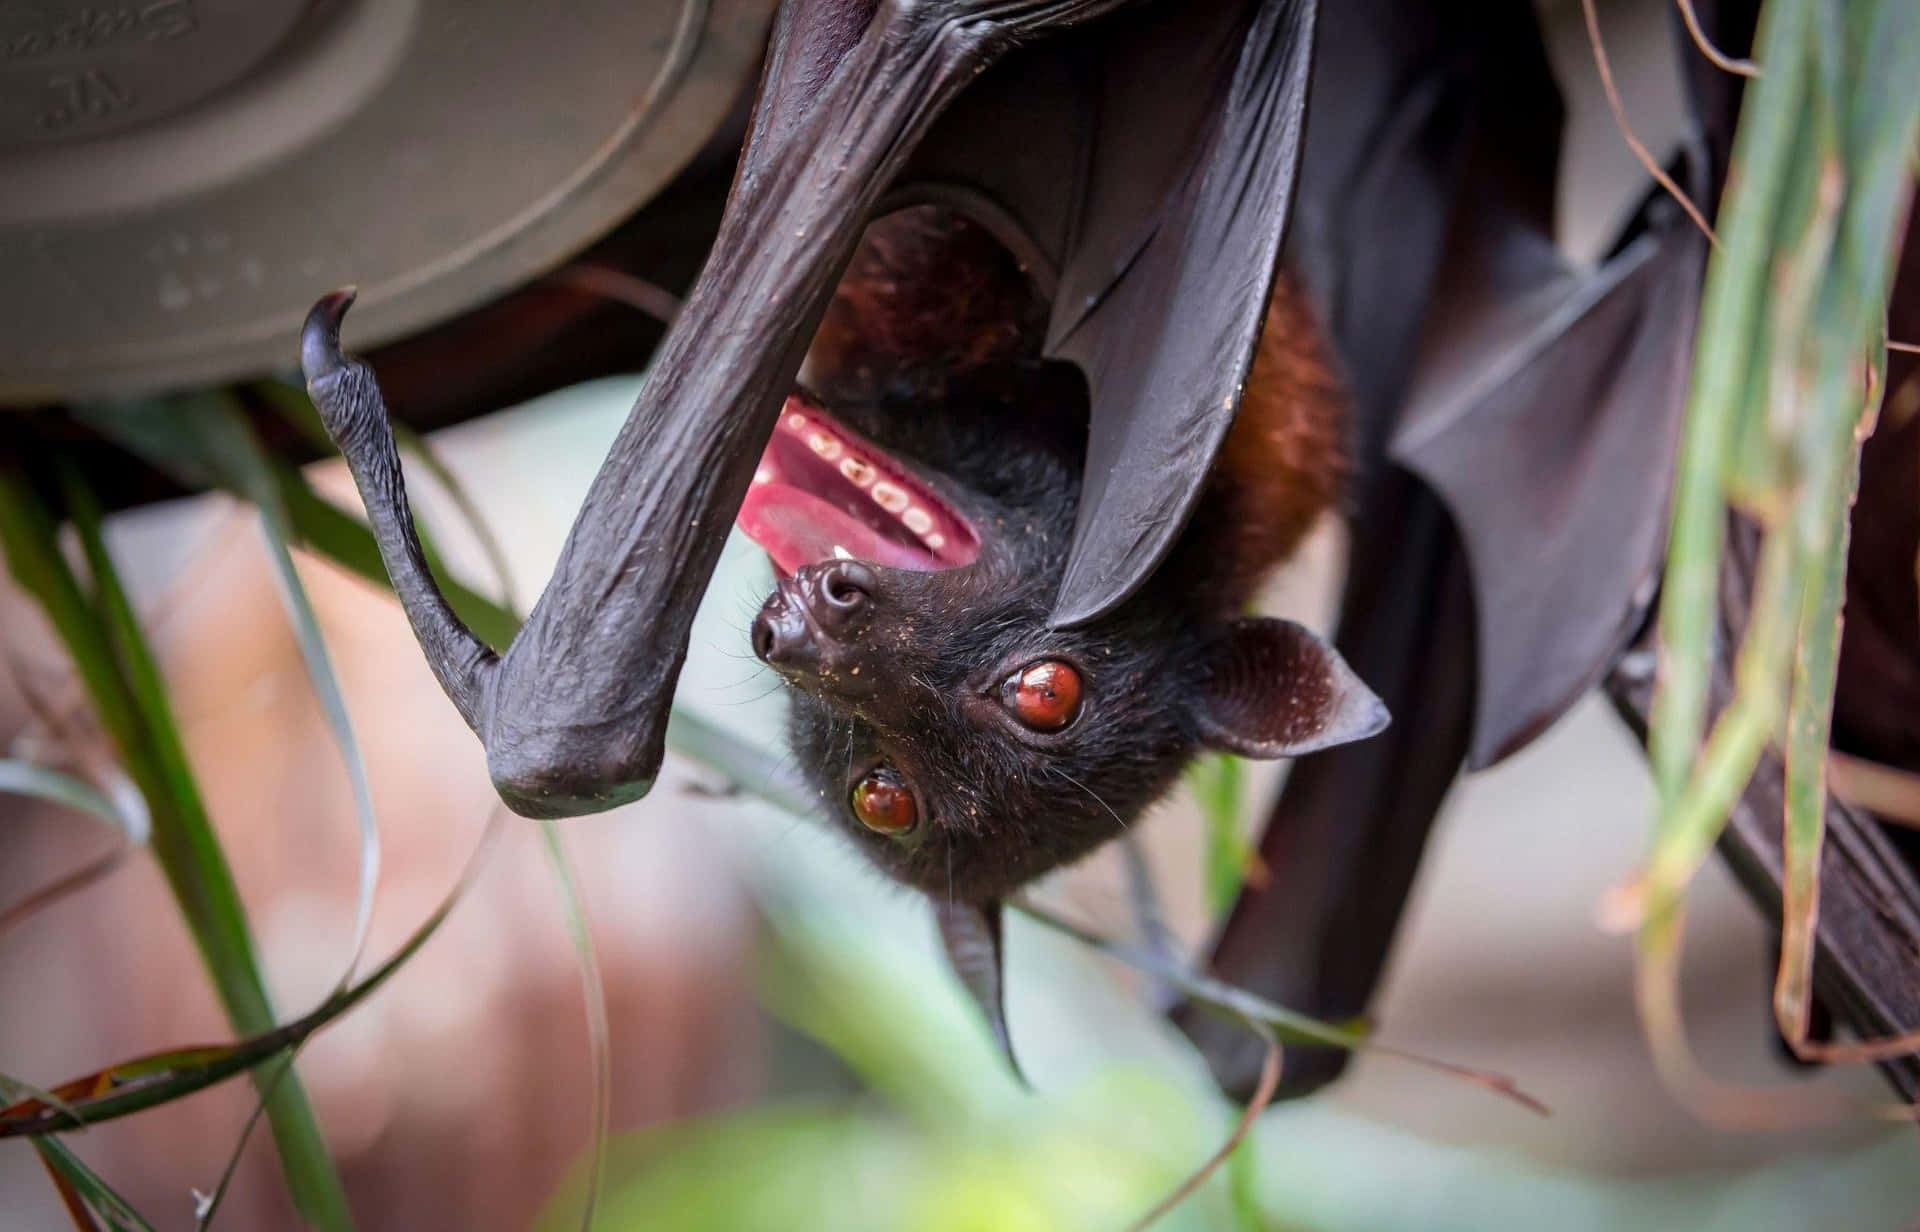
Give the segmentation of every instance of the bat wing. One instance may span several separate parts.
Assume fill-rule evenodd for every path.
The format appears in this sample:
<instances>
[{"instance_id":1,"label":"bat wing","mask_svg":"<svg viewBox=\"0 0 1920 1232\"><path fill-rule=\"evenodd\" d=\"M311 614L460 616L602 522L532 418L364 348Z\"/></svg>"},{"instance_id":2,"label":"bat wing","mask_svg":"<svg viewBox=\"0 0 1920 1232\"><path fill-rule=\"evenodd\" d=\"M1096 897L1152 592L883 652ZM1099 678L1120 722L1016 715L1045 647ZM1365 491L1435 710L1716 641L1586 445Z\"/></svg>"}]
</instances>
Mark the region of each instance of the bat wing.
<instances>
[{"instance_id":1,"label":"bat wing","mask_svg":"<svg viewBox=\"0 0 1920 1232\"><path fill-rule=\"evenodd\" d=\"M1052 617L1056 625L1073 625L1110 611L1139 587L1178 535L1233 419L1265 313L1300 156L1315 13L1311 0L1274 0L1254 8L1242 34L1221 41L1212 30L1194 26L1194 55L1214 72L1221 88L1210 112L1193 128L1198 154L1157 202L1128 192L1125 163L1107 166L1089 183L1087 225L1062 278L1049 337L1050 350L1078 362L1088 379L1092 403L1088 457L1073 546ZM1124 145L1134 127L1122 118L1103 126L1102 146ZM1146 80L1157 72L1150 57L1135 55L1128 72Z\"/></svg>"},{"instance_id":2,"label":"bat wing","mask_svg":"<svg viewBox=\"0 0 1920 1232\"><path fill-rule=\"evenodd\" d=\"M984 225L1023 260L1052 305L1044 352L1076 362L1088 378L1091 406L1088 460L1075 536L1052 620L1070 626L1113 610L1139 587L1178 536L1234 415L1261 325L1289 209L1302 142L1316 6L1313 0L1211 1L1141 6L1076 34L1011 54L958 98L910 160L882 206L934 201L952 206Z\"/></svg>"},{"instance_id":3,"label":"bat wing","mask_svg":"<svg viewBox=\"0 0 1920 1232\"><path fill-rule=\"evenodd\" d=\"M1576 271L1561 260L1547 235L1474 212L1429 343L1389 449L1393 460L1418 474L1445 502L1462 539L1473 586L1477 647L1476 699L1467 768L1487 766L1530 741L1598 680L1634 634L1652 597L1665 544L1665 515L1679 437L1708 242L1670 201L1652 200L1647 212L1656 218L1594 271Z\"/></svg>"},{"instance_id":4,"label":"bat wing","mask_svg":"<svg viewBox=\"0 0 1920 1232\"><path fill-rule=\"evenodd\" d=\"M868 219L889 200L950 199L999 233L1057 287L1048 348L1085 366L1094 394L1087 496L1059 603L1060 620L1086 619L1131 593L1175 536L1231 419L1262 315L1298 155L1314 7L1310 0L1025 0L787 0L776 19L748 137L710 258L654 358L647 383L589 490L548 585L516 640L499 659L451 615L419 561L372 374L340 354L337 332L350 297L331 296L313 318L302 350L310 391L353 470L411 622L441 683L484 742L494 786L516 811L545 818L599 811L646 793L662 760L667 715L695 610L801 359Z\"/></svg>"},{"instance_id":5,"label":"bat wing","mask_svg":"<svg viewBox=\"0 0 1920 1232\"><path fill-rule=\"evenodd\" d=\"M1462 761L1481 765L1523 744L1601 675L1635 630L1656 569L1705 243L1653 202L1599 269L1573 268L1551 242L1561 109L1531 5L1475 5L1473 13L1382 1L1326 13L1301 192L1297 261L1348 367L1359 426L1354 545L1336 645L1396 716L1383 737L1302 761L1273 809L1260 849L1271 881L1243 892L1214 942L1212 967L1221 977L1300 1010L1337 1019L1365 1013L1434 817ZM1257 1075L1259 1049L1216 1020L1182 1005L1174 1018L1201 1047L1225 1089L1245 1096ZM1341 1072L1341 1054L1290 1055L1285 1093L1308 1092Z\"/></svg>"}]
</instances>

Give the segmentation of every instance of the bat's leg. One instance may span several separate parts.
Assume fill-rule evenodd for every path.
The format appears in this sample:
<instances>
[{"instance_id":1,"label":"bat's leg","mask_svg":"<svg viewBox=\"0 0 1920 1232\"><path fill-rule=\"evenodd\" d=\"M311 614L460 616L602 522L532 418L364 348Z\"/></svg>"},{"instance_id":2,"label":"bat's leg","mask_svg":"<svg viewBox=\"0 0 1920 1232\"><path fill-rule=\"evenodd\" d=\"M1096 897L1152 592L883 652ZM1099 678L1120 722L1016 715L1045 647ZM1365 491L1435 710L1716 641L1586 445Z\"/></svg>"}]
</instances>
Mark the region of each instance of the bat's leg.
<instances>
[{"instance_id":1,"label":"bat's leg","mask_svg":"<svg viewBox=\"0 0 1920 1232\"><path fill-rule=\"evenodd\" d=\"M414 632L435 675L470 727L480 728L485 684L499 664L492 650L460 622L434 582L415 531L387 410L372 372L365 363L342 354L339 343L340 324L355 295L350 288L324 296L310 313L302 333L301 358L310 397L347 463L362 497L383 562Z\"/></svg>"},{"instance_id":2,"label":"bat's leg","mask_svg":"<svg viewBox=\"0 0 1920 1232\"><path fill-rule=\"evenodd\" d=\"M1160 896L1145 848L1136 830L1129 829L1122 836L1121 845L1125 866L1128 898L1134 925L1145 948L1160 959L1175 967L1184 963L1178 938L1166 922ZM1170 991L1163 981L1155 980L1154 1000L1164 1000Z\"/></svg>"},{"instance_id":3,"label":"bat's leg","mask_svg":"<svg viewBox=\"0 0 1920 1232\"><path fill-rule=\"evenodd\" d=\"M996 900L980 908L943 899L934 903L936 921L951 967L981 1011L1015 1078L1024 1086L1028 1085L1014 1051L1005 1011L1002 905Z\"/></svg>"},{"instance_id":4,"label":"bat's leg","mask_svg":"<svg viewBox=\"0 0 1920 1232\"><path fill-rule=\"evenodd\" d=\"M1422 854L1427 833L1464 756L1473 712L1473 615L1464 562L1455 532L1437 499L1404 471L1383 474L1354 535L1351 571L1336 646L1395 716L1392 727L1373 739L1315 754L1296 763L1270 816L1259 848L1271 878L1263 888L1244 887L1212 947L1208 973L1286 1007L1324 1019L1346 1019L1366 1012ZM1197 1044L1225 1093L1244 1101L1255 1091L1265 1050L1261 1041L1240 1026L1187 1003L1175 1007L1172 1020ZM1279 1097L1297 1099L1336 1079L1347 1062L1343 1051L1289 1046Z\"/></svg>"}]
</instances>

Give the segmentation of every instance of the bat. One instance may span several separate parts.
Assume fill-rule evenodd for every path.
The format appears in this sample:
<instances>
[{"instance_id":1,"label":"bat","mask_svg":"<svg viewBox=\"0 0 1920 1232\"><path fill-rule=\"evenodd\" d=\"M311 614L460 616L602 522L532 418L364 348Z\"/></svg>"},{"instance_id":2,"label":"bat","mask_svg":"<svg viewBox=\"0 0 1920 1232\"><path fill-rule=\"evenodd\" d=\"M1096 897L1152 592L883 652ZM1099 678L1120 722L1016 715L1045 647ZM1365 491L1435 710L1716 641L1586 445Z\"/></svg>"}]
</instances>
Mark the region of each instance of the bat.
<instances>
[{"instance_id":1,"label":"bat","mask_svg":"<svg viewBox=\"0 0 1920 1232\"><path fill-rule=\"evenodd\" d=\"M1305 761L1294 769L1270 815L1259 852L1271 878L1242 893L1211 946L1212 971L1273 1000L1336 1019L1365 1013L1434 817L1459 770L1487 765L1523 746L1605 673L1645 620L1664 546L1665 515L1706 243L1668 199L1652 194L1597 269L1575 269L1551 240L1562 106L1530 4L1409 5L1377 0L1324 11L1293 247L1351 373L1361 436L1347 580L1335 644L1396 716L1384 737ZM1263 1059L1258 1041L1195 1006L1177 1006L1173 1016L1205 1052L1224 1088L1245 1097ZM1304 1047L1290 1052L1281 1095L1306 1094L1341 1073L1345 1053ZM1699 178L1708 158L1696 142L1680 169Z\"/></svg>"},{"instance_id":2,"label":"bat","mask_svg":"<svg viewBox=\"0 0 1920 1232\"><path fill-rule=\"evenodd\" d=\"M1668 497L1708 242L1664 189L1651 189L1594 269L1575 268L1550 243L1561 106L1529 5L1413 5L1384 0L1324 11L1292 245L1352 372L1361 453L1348 580L1335 644L1396 715L1382 738L1328 752L1297 765L1270 815L1260 851L1271 878L1243 892L1210 947L1212 972L1278 1002L1337 1019L1365 1012L1432 822L1456 771L1487 766L1522 747L1590 686L1601 683L1630 729L1643 737L1651 689L1651 611L1664 551ZM1913 431L1883 422L1863 469L1835 718L1835 742L1913 769L1920 738L1897 698L1920 669L1911 613ZM1854 1032L1877 1037L1920 1023L1913 960L1920 891L1911 856L1862 809L1830 801L1815 988ZM1708 63L1676 15L1672 28L1693 125L1666 169L1676 188L1710 207L1726 178L1743 80ZM1780 764L1767 758L1721 839L1722 854L1764 910L1780 908ZM1253 1089L1263 1054L1238 1027L1182 1004L1172 1016L1203 1050L1223 1088L1243 1098ZM1706 39L1736 56L1753 41L1758 4L1730 0L1693 5ZM1291 1049L1280 1095L1302 1096L1340 1075L1346 1053ZM1910 243L1888 320L1895 337L1920 327L1919 248ZM1753 559L1733 554L1722 609L1743 612ZM1919 1071L1909 1058L1881 1065L1893 1086L1911 1095ZM1889 388L1910 368L1895 356Z\"/></svg>"},{"instance_id":3,"label":"bat","mask_svg":"<svg viewBox=\"0 0 1920 1232\"><path fill-rule=\"evenodd\" d=\"M1511 753L1617 666L1644 624L1654 585L1705 241L1663 195L1651 192L1597 267L1574 267L1550 244L1560 105L1531 6L1519 0L1360 0L1330 6L1296 0L787 0L776 20L747 138L712 252L580 512L552 579L511 647L488 648L457 622L422 566L374 375L339 348L346 294L318 303L301 340L310 392L354 473L396 590L440 684L483 742L495 788L521 814L553 818L604 809L644 794L660 764L667 711L695 606L795 387L796 374L869 221L907 206L939 204L982 227L1031 277L1045 317L1016 331L1084 382L1085 416L1070 535L1035 596L1054 631L1070 635L1120 613L1182 549L1247 382L1284 236L1301 297L1325 328L1352 406L1353 553L1334 649L1395 717L1385 734L1303 759L1270 817L1261 849L1272 882L1242 896L1211 947L1214 972L1300 1010L1337 1018L1364 1010L1436 810L1456 773ZM1694 60L1684 45L1695 130L1668 168L1695 200L1713 201L1725 176L1740 83ZM1188 1007L1174 1009L1228 1091L1249 1091L1258 1047ZM993 953L998 921L981 912L942 922L976 989L998 990L977 958ZM1695 2L1705 31L1724 48L1744 47L1756 4ZM1290 1056L1288 1090L1307 1091L1338 1073L1338 1056Z\"/></svg>"},{"instance_id":4,"label":"bat","mask_svg":"<svg viewBox=\"0 0 1920 1232\"><path fill-rule=\"evenodd\" d=\"M1086 459L1087 386L1074 365L1042 357L1047 306L1014 256L983 228L944 206L917 205L873 222L828 310L795 394L788 397L737 521L767 551L780 581L752 623L753 650L789 684L791 749L822 810L882 871L932 898L955 967L980 999L1005 1046L999 991L998 903L1017 887L1080 857L1132 824L1203 747L1263 758L1298 756L1379 733L1387 712L1332 648L1297 623L1243 616L1254 587L1337 498L1346 447L1346 402L1317 325L1289 278L1277 279L1238 414L1194 510L1164 563L1117 609L1069 628L1048 620L1074 533Z\"/></svg>"},{"instance_id":5,"label":"bat","mask_svg":"<svg viewBox=\"0 0 1920 1232\"><path fill-rule=\"evenodd\" d=\"M349 293L324 297L303 329L302 362L311 396L353 472L397 592L438 681L484 744L490 776L505 803L526 816L557 817L602 810L643 795L658 771L673 683L684 660L691 617L809 341L865 223L879 206L939 199L976 217L1037 273L1051 302L1044 351L1080 365L1090 386L1087 464L1073 541L1051 618L1066 626L1108 613L1136 589L1184 523L1230 421L1266 301L1298 154L1314 8L1303 0L1125 4L1117 0L791 0L776 19L753 117L712 256L655 357L647 384L588 493L550 582L512 645L499 653L461 626L420 564L376 380L338 345Z\"/></svg>"}]
</instances>

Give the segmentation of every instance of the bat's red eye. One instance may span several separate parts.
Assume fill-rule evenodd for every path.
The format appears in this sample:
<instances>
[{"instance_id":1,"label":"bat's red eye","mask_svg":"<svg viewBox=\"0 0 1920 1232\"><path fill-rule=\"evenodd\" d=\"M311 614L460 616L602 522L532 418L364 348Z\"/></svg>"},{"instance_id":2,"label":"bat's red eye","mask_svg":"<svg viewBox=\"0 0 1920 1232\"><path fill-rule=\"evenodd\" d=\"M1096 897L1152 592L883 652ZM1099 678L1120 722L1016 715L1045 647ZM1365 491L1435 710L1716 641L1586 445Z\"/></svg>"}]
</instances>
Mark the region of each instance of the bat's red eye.
<instances>
[{"instance_id":1,"label":"bat's red eye","mask_svg":"<svg viewBox=\"0 0 1920 1232\"><path fill-rule=\"evenodd\" d=\"M892 772L883 767L869 772L859 780L852 791L851 806L856 817L867 827L880 833L892 835L903 833L913 828L918 818L917 804L911 790Z\"/></svg>"},{"instance_id":2,"label":"bat's red eye","mask_svg":"<svg viewBox=\"0 0 1920 1232\"><path fill-rule=\"evenodd\" d=\"M1002 685L1002 701L1009 711L1027 727L1040 731L1053 731L1065 727L1078 713L1082 695L1082 682L1076 669L1061 660L1047 660L1030 665L1011 675Z\"/></svg>"}]
</instances>

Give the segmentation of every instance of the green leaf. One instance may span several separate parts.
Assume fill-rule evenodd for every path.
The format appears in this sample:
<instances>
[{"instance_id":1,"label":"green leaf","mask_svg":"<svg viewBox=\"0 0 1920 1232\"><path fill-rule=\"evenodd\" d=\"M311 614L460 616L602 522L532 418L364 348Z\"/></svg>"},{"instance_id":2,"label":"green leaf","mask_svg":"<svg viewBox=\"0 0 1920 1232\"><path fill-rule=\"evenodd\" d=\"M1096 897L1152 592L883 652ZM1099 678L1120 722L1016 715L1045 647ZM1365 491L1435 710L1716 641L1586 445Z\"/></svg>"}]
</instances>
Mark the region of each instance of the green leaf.
<instances>
[{"instance_id":1,"label":"green leaf","mask_svg":"<svg viewBox=\"0 0 1920 1232\"><path fill-rule=\"evenodd\" d=\"M136 794L130 793L119 803L91 783L53 769L17 759L0 759L0 792L36 798L89 815L109 825L131 845L143 845L147 840L151 823L144 804Z\"/></svg>"},{"instance_id":2,"label":"green leaf","mask_svg":"<svg viewBox=\"0 0 1920 1232\"><path fill-rule=\"evenodd\" d=\"M551 821L539 824L544 846L559 891L566 923L582 979L594 1087L591 1106L587 1172L579 1226L584 1230L591 1230L602 1184L611 1118L612 1088L612 1055L611 1032L602 973L592 938L584 897L566 854L559 827Z\"/></svg>"},{"instance_id":3,"label":"green leaf","mask_svg":"<svg viewBox=\"0 0 1920 1232\"><path fill-rule=\"evenodd\" d=\"M1209 753L1198 758L1188 767L1187 780L1202 814L1205 834L1204 877L1208 910L1215 918L1227 912L1241 889L1256 851L1244 828L1245 767L1241 759L1226 753Z\"/></svg>"}]
</instances>

